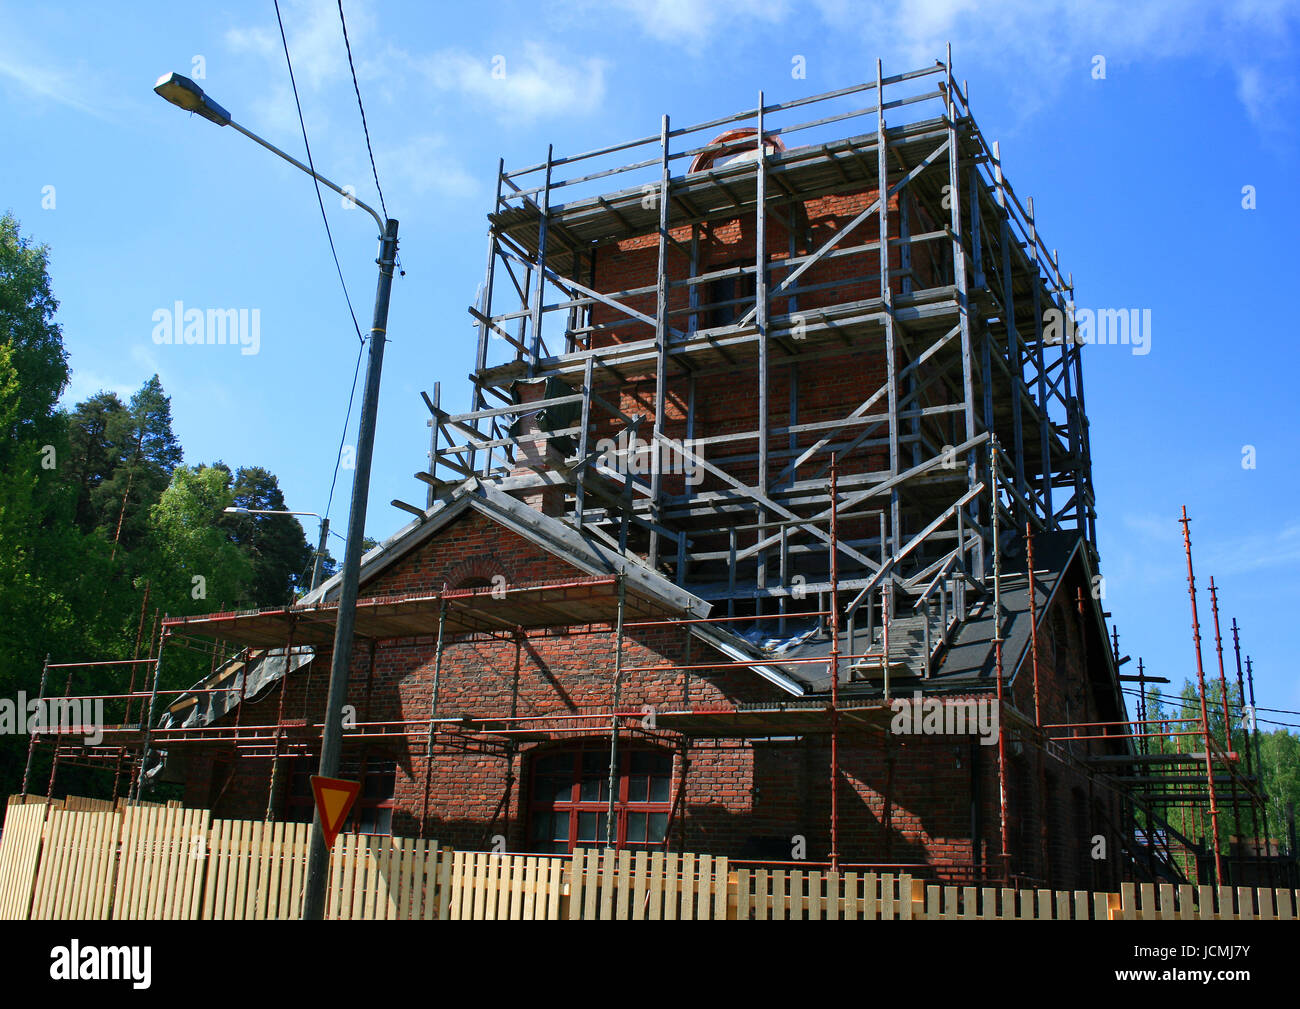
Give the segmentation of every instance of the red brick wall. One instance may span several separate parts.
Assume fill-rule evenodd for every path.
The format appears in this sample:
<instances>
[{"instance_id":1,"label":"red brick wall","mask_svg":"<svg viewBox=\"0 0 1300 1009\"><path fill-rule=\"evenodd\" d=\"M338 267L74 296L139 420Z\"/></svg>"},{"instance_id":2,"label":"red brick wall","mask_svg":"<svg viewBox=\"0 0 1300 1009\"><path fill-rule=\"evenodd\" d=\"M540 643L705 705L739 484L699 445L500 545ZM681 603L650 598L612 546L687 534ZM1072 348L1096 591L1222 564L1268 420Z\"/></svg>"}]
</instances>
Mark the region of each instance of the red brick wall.
<instances>
[{"instance_id":1,"label":"red brick wall","mask_svg":"<svg viewBox=\"0 0 1300 1009\"><path fill-rule=\"evenodd\" d=\"M846 863L929 864L944 878L966 878L972 862L972 796L977 791L981 857L995 869L1000 845L996 746L971 745L970 737L889 736L845 729L839 745L840 857ZM785 741L699 740L690 749L683 799L685 848L720 854L789 858L794 836L804 838L808 860L825 860L830 848L830 754L825 735ZM451 637L446 644L439 682L438 717L608 713L612 700L614 642L611 628L602 626L493 638L482 635ZM510 850L526 850L526 810L532 740L520 741L513 755L439 751L429 766L421 744L398 738L347 743L343 759L397 760L395 833L418 834L428 791L426 835L463 848L484 848L493 834L504 834ZM474 513L466 513L425 546L363 586L363 595L431 590L464 576L535 580L571 576L573 569ZM347 697L361 723L404 719L418 727L429 717L435 660L434 626L422 637L379 643L371 669L369 648L358 643ZM1035 750L1026 747L1008 759L1012 849L1024 852L1012 869L1037 876L1042 869L1037 840L1039 811L1052 811L1059 822L1053 833L1052 872L1060 885L1082 885L1076 872L1085 845L1064 790L1079 784L1056 770L1062 786L1043 803L1036 784ZM626 672L619 710L637 713L650 704L660 712L785 698L784 694L749 670L680 670ZM187 801L214 806L215 815L261 818L267 807L270 760L235 760L228 777L207 755L189 756ZM624 640L624 668L687 663L684 629L630 628ZM328 650L321 650L308 671L293 673L285 688L285 717L320 722L329 665ZM274 723L280 702L278 690L245 708L240 720L245 725ZM697 640L691 648L690 663L707 663L714 654ZM1022 675L1016 683L1015 702L1024 708ZM491 822L504 795L504 813ZM683 770L678 752L673 779ZM674 844L684 834L674 825Z\"/></svg>"},{"instance_id":2,"label":"red brick wall","mask_svg":"<svg viewBox=\"0 0 1300 1009\"><path fill-rule=\"evenodd\" d=\"M782 354L774 355L769 377L767 421L771 429L790 423L791 388L797 390L798 424L840 419L866 399L887 377L883 349L867 354L859 348L792 367ZM749 362L733 371L700 376L695 387L696 435L719 436L758 429L757 369L751 353L739 352ZM657 234L633 236L601 248L596 255L595 288L608 294L647 287L643 293L619 297L627 306L653 319L656 309ZM799 277L798 286L836 285L799 295L797 312L880 297L879 254L873 250L820 260ZM806 226L797 228L795 250L800 256L814 251L875 201L875 190L822 196L780 211L806 217ZM710 273L738 262L753 265L756 236L753 215L700 225L698 273ZM647 436L654 422L654 373L652 361L643 367L620 365L623 380L615 384L599 373L596 382L599 392L629 416L644 415ZM652 338L654 329L609 306L596 305L592 312L592 325L607 327L592 338L598 348ZM688 387L685 378L670 373L665 395L664 434L673 439L685 439ZM765 241L770 266L769 283L774 289L790 272L779 265L790 256L790 235L784 224L770 215ZM755 456L756 445L745 442L715 447L707 458L744 482L757 482L757 460L730 462L726 455ZM887 452L856 452L841 462L841 476L887 468ZM671 326L685 332L690 320L688 287L669 287L668 302ZM689 257L677 246L669 244L665 268L670 282L681 284L689 277ZM920 246L912 258L917 288L938 282L938 266ZM839 244L850 247L876 241L879 235L878 218L873 214ZM598 409L593 412L594 438L616 437L624 423ZM674 473L663 478L664 490L670 495L684 492L684 478ZM773 298L769 311L773 319L794 310L786 297ZM688 226L671 229L672 238L689 249L693 230ZM784 440L772 445L774 474L785 465ZM707 474L695 488L702 493L722 489L723 482ZM901 248L890 247L890 271L903 268ZM898 196L890 199L891 226L897 239ZM707 283L697 287L701 304L710 301ZM903 293L903 278L894 277L890 286L896 295ZM698 318L701 329L710 326L706 311ZM813 436L804 436L799 445L806 446Z\"/></svg>"},{"instance_id":3,"label":"red brick wall","mask_svg":"<svg viewBox=\"0 0 1300 1009\"><path fill-rule=\"evenodd\" d=\"M1042 756L1027 735L1015 730L1008 735L1015 745L1011 762L1016 768L1010 806L1013 843L1026 874L1050 881L1055 886L1107 887L1119 881L1119 854L1123 839L1116 831L1123 820L1119 800L1112 791L1099 785L1092 787L1076 763L1090 756L1114 751L1114 745L1092 740L1063 745L1061 749L1075 758L1075 763ZM1089 588L1074 571L1062 583L1041 623L1039 638L1039 706L1043 724L1097 722L1114 717L1099 710L1086 673L1085 653L1102 647L1093 634L1085 644L1075 591L1081 588L1090 607ZM1011 690L1010 701L1032 721L1035 709L1032 652L1028 652ZM1105 838L1106 859L1092 858L1093 838L1098 835ZM1104 659L1095 653L1087 659L1094 668Z\"/></svg>"}]
</instances>

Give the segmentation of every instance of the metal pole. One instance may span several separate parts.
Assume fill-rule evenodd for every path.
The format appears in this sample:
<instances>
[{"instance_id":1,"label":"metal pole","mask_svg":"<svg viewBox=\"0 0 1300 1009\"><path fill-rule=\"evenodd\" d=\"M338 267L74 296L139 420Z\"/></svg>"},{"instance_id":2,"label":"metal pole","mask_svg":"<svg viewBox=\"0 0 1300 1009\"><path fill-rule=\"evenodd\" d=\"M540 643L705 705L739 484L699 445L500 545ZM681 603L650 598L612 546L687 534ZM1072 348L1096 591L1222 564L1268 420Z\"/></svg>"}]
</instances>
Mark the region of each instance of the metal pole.
<instances>
[{"instance_id":1,"label":"metal pole","mask_svg":"<svg viewBox=\"0 0 1300 1009\"><path fill-rule=\"evenodd\" d=\"M1146 723L1147 719L1145 675L1143 657L1138 658L1138 678L1139 686L1138 711L1138 726L1136 730L1140 734L1139 745L1143 754L1147 753Z\"/></svg>"},{"instance_id":2,"label":"metal pole","mask_svg":"<svg viewBox=\"0 0 1300 1009\"><path fill-rule=\"evenodd\" d=\"M1207 782L1214 849L1215 877L1217 885L1223 885L1217 805L1206 700L1202 656L1189 531L1190 522L1184 505L1180 522L1183 526L1185 549L1187 559L1189 592L1192 611L1192 620L1201 713L1202 730L1204 735Z\"/></svg>"},{"instance_id":3,"label":"metal pole","mask_svg":"<svg viewBox=\"0 0 1300 1009\"><path fill-rule=\"evenodd\" d=\"M1234 616L1231 627L1236 665L1238 690L1242 705L1246 704L1246 692L1244 684L1239 637L1239 627ZM1243 720L1243 733L1245 740L1245 751L1248 773L1253 773L1251 768L1252 758L1250 742L1250 731L1245 720Z\"/></svg>"},{"instance_id":4,"label":"metal pole","mask_svg":"<svg viewBox=\"0 0 1300 1009\"><path fill-rule=\"evenodd\" d=\"M359 572L364 535L375 430L391 288L397 248L398 222L390 218L386 223L378 261L380 267L370 339L370 345L359 430L353 488L327 700L324 714L319 774L328 777L338 774L342 739L342 709L346 700L348 675L351 662ZM313 817L303 909L303 920L323 920L329 857L318 810Z\"/></svg>"},{"instance_id":5,"label":"metal pole","mask_svg":"<svg viewBox=\"0 0 1300 1009\"><path fill-rule=\"evenodd\" d=\"M154 664L154 674L149 704L145 712L142 727L144 738L139 767L135 783L133 799L139 800L146 766L150 752L151 731L154 720L154 712L159 686L162 664L161 657L170 632L165 626L160 640L158 655Z\"/></svg>"},{"instance_id":6,"label":"metal pole","mask_svg":"<svg viewBox=\"0 0 1300 1009\"><path fill-rule=\"evenodd\" d=\"M838 872L839 845L838 839L838 720L839 640L838 588L837 471L837 457L832 453L830 471L830 496L831 500L830 523L831 550L830 559L830 608L831 640L830 661L831 683L831 753L830 776L831 800L831 847L829 858L831 872Z\"/></svg>"},{"instance_id":7,"label":"metal pole","mask_svg":"<svg viewBox=\"0 0 1300 1009\"><path fill-rule=\"evenodd\" d=\"M329 532L329 518L322 518L319 542L317 548L310 587L313 591L320 583L323 570L323 562L327 547L327 539Z\"/></svg>"},{"instance_id":8,"label":"metal pole","mask_svg":"<svg viewBox=\"0 0 1300 1009\"><path fill-rule=\"evenodd\" d=\"M625 586L624 576L621 572L617 577L617 602L614 691L611 715L610 750L608 782L608 807L606 827L606 847L616 847L615 818L618 727L618 709L621 697L621 691Z\"/></svg>"},{"instance_id":9,"label":"metal pole","mask_svg":"<svg viewBox=\"0 0 1300 1009\"><path fill-rule=\"evenodd\" d=\"M1242 726L1247 777L1253 781L1249 806L1251 817L1251 830L1255 845L1256 856L1269 855L1269 850L1266 843L1261 843L1260 827L1257 805L1262 803L1261 781L1256 777L1255 762L1253 758L1252 736L1254 736L1253 709L1249 720L1243 717ZM1237 682L1240 701L1244 708L1247 697L1243 674L1238 625L1234 616L1231 627L1237 675ZM1269 860L1269 879L1273 881L1273 863Z\"/></svg>"},{"instance_id":10,"label":"metal pole","mask_svg":"<svg viewBox=\"0 0 1300 1009\"><path fill-rule=\"evenodd\" d=\"M296 627L296 617L290 616L289 621L289 629L286 642L285 661L285 668L280 685L276 726L274 734L275 741L265 818L268 821L272 819L281 775L281 740L284 734L283 724L284 720L284 704L288 688ZM245 670L243 683L247 683L247 670Z\"/></svg>"},{"instance_id":11,"label":"metal pole","mask_svg":"<svg viewBox=\"0 0 1300 1009\"><path fill-rule=\"evenodd\" d=\"M1031 617L1031 643L1035 726L1041 726L1038 635L1037 630L1036 582L1034 564L1032 521L1027 521L1025 526L1026 536L1028 582ZM1050 886L1048 820L1046 807L1047 797L1045 765L1045 749L1040 732L1037 750L1036 764L1039 799L1042 809L1040 817L1040 871Z\"/></svg>"},{"instance_id":12,"label":"metal pole","mask_svg":"<svg viewBox=\"0 0 1300 1009\"><path fill-rule=\"evenodd\" d=\"M1215 585L1213 575L1209 583L1215 633L1215 643L1219 669L1222 700L1225 722L1225 736L1226 746L1229 753L1233 752L1231 721L1227 684L1223 660L1223 650L1220 630L1219 615L1217 600L1217 589Z\"/></svg>"},{"instance_id":13,"label":"metal pole","mask_svg":"<svg viewBox=\"0 0 1300 1009\"><path fill-rule=\"evenodd\" d=\"M1255 756L1255 765L1261 797L1261 806L1263 817L1263 825L1265 849L1271 850L1269 842L1268 810L1267 801L1263 794L1263 781L1264 769L1259 741L1259 732L1251 732ZM1253 670L1251 656L1246 657L1246 671L1252 715L1255 710L1255 698L1253 682Z\"/></svg>"},{"instance_id":14,"label":"metal pole","mask_svg":"<svg viewBox=\"0 0 1300 1009\"><path fill-rule=\"evenodd\" d=\"M59 742L56 735L54 750L47 792L47 800L52 798L52 792L59 764L60 753L59 748ZM71 697L71 683L76 666L75 664L68 664L68 673L66 678L64 698Z\"/></svg>"},{"instance_id":15,"label":"metal pole","mask_svg":"<svg viewBox=\"0 0 1300 1009\"><path fill-rule=\"evenodd\" d=\"M1000 599L1000 561L998 487L998 444L995 437L990 445L990 474L994 603L993 609L994 623L996 694L998 709L998 765L1002 875L1004 880L1010 880L1009 828L1008 824L1003 691L1003 654L1002 621Z\"/></svg>"},{"instance_id":16,"label":"metal pole","mask_svg":"<svg viewBox=\"0 0 1300 1009\"><path fill-rule=\"evenodd\" d=\"M1217 598L1217 588L1211 575L1209 586L1212 608L1215 637L1215 644L1219 671L1221 695L1224 717L1224 725L1226 749L1230 760L1234 751L1232 738L1231 717L1223 654ZM1242 833L1240 805L1238 799L1234 769L1229 765L1230 774L1233 779L1231 793L1232 815L1232 825L1239 837Z\"/></svg>"},{"instance_id":17,"label":"metal pole","mask_svg":"<svg viewBox=\"0 0 1300 1009\"><path fill-rule=\"evenodd\" d=\"M1032 522L1026 521L1026 534L1028 578L1031 619L1031 643L1035 724L1041 727L1039 673L1039 656L1037 626L1036 586L1034 564Z\"/></svg>"},{"instance_id":18,"label":"metal pole","mask_svg":"<svg viewBox=\"0 0 1300 1009\"><path fill-rule=\"evenodd\" d=\"M26 796L37 737L37 733L31 732L29 736L29 743L21 792ZM42 711L44 706L44 698L50 661L50 657L47 652L44 662L38 697L38 711Z\"/></svg>"},{"instance_id":19,"label":"metal pole","mask_svg":"<svg viewBox=\"0 0 1300 1009\"><path fill-rule=\"evenodd\" d=\"M434 673L432 684L428 734L426 742L424 792L419 837L424 838L426 834L435 734L435 720L437 716L437 706L444 645L444 638L447 610L447 603L444 597L440 602Z\"/></svg>"}]
</instances>

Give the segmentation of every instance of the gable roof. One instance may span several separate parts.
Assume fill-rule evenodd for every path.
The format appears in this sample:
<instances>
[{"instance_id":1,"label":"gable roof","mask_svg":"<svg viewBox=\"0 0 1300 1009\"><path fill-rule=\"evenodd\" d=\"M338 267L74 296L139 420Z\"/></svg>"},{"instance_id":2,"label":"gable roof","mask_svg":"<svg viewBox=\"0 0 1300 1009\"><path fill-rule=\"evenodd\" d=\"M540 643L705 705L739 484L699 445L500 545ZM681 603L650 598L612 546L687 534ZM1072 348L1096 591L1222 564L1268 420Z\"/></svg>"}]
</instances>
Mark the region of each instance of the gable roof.
<instances>
[{"instance_id":1,"label":"gable roof","mask_svg":"<svg viewBox=\"0 0 1300 1009\"><path fill-rule=\"evenodd\" d=\"M623 575L629 589L666 609L694 619L709 616L711 604L658 574L634 557L624 556L564 521L546 515L479 478L470 478L425 511L423 518L415 518L363 556L360 571L361 586L435 538L438 533L467 512L474 511L572 565L586 575ZM340 571L294 604L303 609L338 599L342 576Z\"/></svg>"},{"instance_id":2,"label":"gable roof","mask_svg":"<svg viewBox=\"0 0 1300 1009\"><path fill-rule=\"evenodd\" d=\"M702 620L710 615L712 604L659 574L636 557L620 553L567 522L544 514L484 480L469 478L426 510L423 517L412 520L361 558L360 585L364 585L431 541L460 517L473 511L572 565L585 575L623 575L629 591L684 619ZM706 623L688 623L689 633L737 662L753 662L752 671L789 694L801 697L807 686L774 663L771 656L725 626ZM298 601L294 609L309 609L338 600L341 583L341 572Z\"/></svg>"},{"instance_id":3,"label":"gable roof","mask_svg":"<svg viewBox=\"0 0 1300 1009\"><path fill-rule=\"evenodd\" d=\"M993 598L990 593L973 601L963 621L954 629L948 646L928 678L915 669L890 672L895 690L931 692L963 692L993 688L996 664L995 629ZM1003 555L1000 591L1004 682L1010 683L1027 663L1032 635L1027 565L1023 536L1008 535ZM1072 567L1077 566L1086 585L1092 582L1093 568L1081 537L1075 531L1059 531L1035 535L1035 599L1040 632L1051 605ZM771 660L779 664L782 658L830 658L830 634L812 634L785 646ZM788 667L786 671L806 685L806 694L827 694L831 689L829 669L816 663ZM1118 673L1110 647L1103 647L1105 669L1116 698L1120 698ZM1100 642L1106 642L1104 614L1097 599L1092 599L1090 626L1095 627ZM841 685L840 691L878 693L879 682L871 680ZM840 631L840 654L851 654L847 630Z\"/></svg>"}]
</instances>

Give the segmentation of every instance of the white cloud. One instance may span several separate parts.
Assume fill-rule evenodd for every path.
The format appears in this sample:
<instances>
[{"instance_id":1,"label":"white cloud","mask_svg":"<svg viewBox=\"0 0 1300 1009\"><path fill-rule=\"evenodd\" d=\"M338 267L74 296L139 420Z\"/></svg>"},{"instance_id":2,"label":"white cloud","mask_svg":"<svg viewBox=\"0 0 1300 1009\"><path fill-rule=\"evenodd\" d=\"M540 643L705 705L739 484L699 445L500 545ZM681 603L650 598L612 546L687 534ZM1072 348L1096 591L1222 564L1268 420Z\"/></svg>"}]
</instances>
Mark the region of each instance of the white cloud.
<instances>
[{"instance_id":1,"label":"white cloud","mask_svg":"<svg viewBox=\"0 0 1300 1009\"><path fill-rule=\"evenodd\" d=\"M69 409L102 391L114 392L123 403L127 403L138 389L143 380L132 383L116 381L113 377L92 371L72 368L69 383L59 401Z\"/></svg>"},{"instance_id":2,"label":"white cloud","mask_svg":"<svg viewBox=\"0 0 1300 1009\"><path fill-rule=\"evenodd\" d=\"M112 121L102 97L102 91L85 92L84 82L90 79L87 71L53 66L47 62L36 66L18 59L11 54L0 54L0 75L13 81L28 95L60 104L105 121ZM75 87L77 93L95 93L98 97L94 104L83 101L72 92Z\"/></svg>"},{"instance_id":3,"label":"white cloud","mask_svg":"<svg viewBox=\"0 0 1300 1009\"><path fill-rule=\"evenodd\" d=\"M311 135L327 132L329 103L306 101L308 97L318 98L326 89L350 81L345 49L336 5L328 0L298 0L282 4L281 9L294 75ZM276 136L287 138L300 135L300 125L278 25L274 21L268 26L233 28L225 33L226 45L234 55L252 57L264 65L263 85L249 104L247 111L248 121ZM349 34L355 49L368 33L370 19L349 7ZM231 109L235 119L241 121L241 111Z\"/></svg>"},{"instance_id":4,"label":"white cloud","mask_svg":"<svg viewBox=\"0 0 1300 1009\"><path fill-rule=\"evenodd\" d=\"M1300 6L1288 0L1154 0L1137 5L1129 0L1000 0L996 5L968 0L815 0L813 12L802 8L792 15L790 5L780 0L614 0L612 5L650 38L695 52L705 48L728 50L747 34L770 33L793 20L818 18L834 37L862 40L864 66L881 57L887 73L932 65L952 42L957 77L997 78L1026 117L1045 105L1071 77L1088 80L1093 55L1106 56L1108 75L1118 69L1173 58L1203 58L1209 66L1223 67L1236 84L1236 93L1254 124L1270 131L1283 124L1295 73L1294 38ZM586 0L585 11L610 9L610 0Z\"/></svg>"},{"instance_id":5,"label":"white cloud","mask_svg":"<svg viewBox=\"0 0 1300 1009\"><path fill-rule=\"evenodd\" d=\"M392 180L394 196L404 188L417 197L433 194L454 197L469 197L480 193L479 180L465 169L455 158L453 145L444 136L427 134L414 137L399 145L384 147L376 151L376 158L387 167L387 177Z\"/></svg>"},{"instance_id":6,"label":"white cloud","mask_svg":"<svg viewBox=\"0 0 1300 1009\"><path fill-rule=\"evenodd\" d=\"M569 58L552 53L536 42L526 42L520 51L485 55L472 55L462 50L450 49L438 52L416 64L431 84L439 90L452 92L491 109L504 121L520 121L545 116L586 115L597 110L604 98L606 62L598 58Z\"/></svg>"},{"instance_id":7,"label":"white cloud","mask_svg":"<svg viewBox=\"0 0 1300 1009\"><path fill-rule=\"evenodd\" d=\"M1246 574L1263 569L1300 564L1300 518L1286 522L1280 529L1270 532L1253 533L1210 543L1207 548L1205 562L1197 562L1197 567L1218 575Z\"/></svg>"},{"instance_id":8,"label":"white cloud","mask_svg":"<svg viewBox=\"0 0 1300 1009\"><path fill-rule=\"evenodd\" d=\"M332 0L296 0L282 5L281 10L295 75L299 88L317 91L329 84L349 77L346 51L336 2ZM280 66L284 65L283 47L277 23L268 27L236 28L226 32L226 42L235 53L258 55ZM368 44L374 21L368 8L354 2L347 6L348 36L352 44L354 58Z\"/></svg>"},{"instance_id":9,"label":"white cloud","mask_svg":"<svg viewBox=\"0 0 1300 1009\"><path fill-rule=\"evenodd\" d=\"M612 0L592 5L603 10L617 9L636 20L644 33L656 39L696 51L711 41L725 41L729 33L744 24L774 25L784 20L793 7L785 0Z\"/></svg>"}]
</instances>

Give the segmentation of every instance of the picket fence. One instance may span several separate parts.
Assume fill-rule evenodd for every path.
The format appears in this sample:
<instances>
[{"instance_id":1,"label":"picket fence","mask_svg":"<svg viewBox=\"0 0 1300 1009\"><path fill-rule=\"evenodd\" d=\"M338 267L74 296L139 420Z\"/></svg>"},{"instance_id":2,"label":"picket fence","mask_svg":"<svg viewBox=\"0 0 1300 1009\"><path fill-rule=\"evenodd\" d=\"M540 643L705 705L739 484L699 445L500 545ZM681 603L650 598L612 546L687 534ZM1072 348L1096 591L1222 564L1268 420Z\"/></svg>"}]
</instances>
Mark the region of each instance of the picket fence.
<instances>
[{"instance_id":1,"label":"picket fence","mask_svg":"<svg viewBox=\"0 0 1300 1009\"><path fill-rule=\"evenodd\" d=\"M725 857L686 853L577 849L570 857L457 851L423 839L341 834L331 853L325 917L337 920L683 920L877 920L942 919L951 920L1294 919L1300 912L1300 892L1285 889L1123 884L1119 893L944 885L886 872L733 867ZM52 803L10 798L0 838L0 919L121 920L298 919L306 873L309 827L298 823L212 819L208 810L71 798Z\"/></svg>"}]
</instances>

